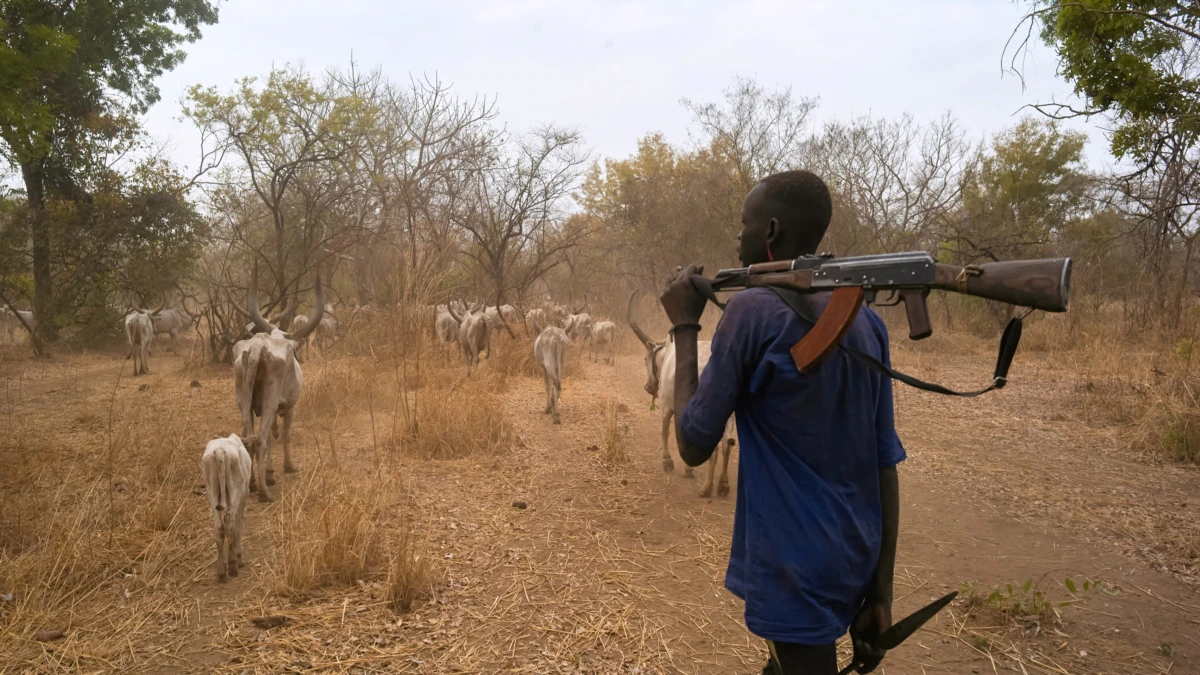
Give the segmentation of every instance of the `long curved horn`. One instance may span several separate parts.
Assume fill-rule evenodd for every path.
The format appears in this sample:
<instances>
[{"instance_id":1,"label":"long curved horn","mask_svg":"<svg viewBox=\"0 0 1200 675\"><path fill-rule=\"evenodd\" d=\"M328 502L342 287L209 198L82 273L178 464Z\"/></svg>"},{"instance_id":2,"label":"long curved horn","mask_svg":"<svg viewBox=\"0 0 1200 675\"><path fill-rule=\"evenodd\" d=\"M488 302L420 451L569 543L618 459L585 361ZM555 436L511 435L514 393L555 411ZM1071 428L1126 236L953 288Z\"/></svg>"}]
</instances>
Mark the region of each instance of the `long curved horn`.
<instances>
[{"instance_id":1,"label":"long curved horn","mask_svg":"<svg viewBox=\"0 0 1200 675\"><path fill-rule=\"evenodd\" d=\"M236 311L242 315L245 319L249 320L250 316L248 312L237 303L234 299L231 292L227 291L225 292L227 301L231 304Z\"/></svg>"},{"instance_id":2,"label":"long curved horn","mask_svg":"<svg viewBox=\"0 0 1200 675\"><path fill-rule=\"evenodd\" d=\"M299 341L304 339L318 327L324 315L325 306L319 271L318 271L315 281L316 307L314 312L309 318L309 323L294 332L285 334L288 339Z\"/></svg>"},{"instance_id":3,"label":"long curved horn","mask_svg":"<svg viewBox=\"0 0 1200 675\"><path fill-rule=\"evenodd\" d=\"M454 309L454 301L449 301L447 304L447 309L449 313L456 322L457 323L461 324L463 319Z\"/></svg>"},{"instance_id":4,"label":"long curved horn","mask_svg":"<svg viewBox=\"0 0 1200 675\"><path fill-rule=\"evenodd\" d=\"M571 310L571 314L578 314L584 311L588 307L588 302L585 295L583 304L579 308Z\"/></svg>"},{"instance_id":5,"label":"long curved horn","mask_svg":"<svg viewBox=\"0 0 1200 675\"><path fill-rule=\"evenodd\" d=\"M640 327L634 318L633 313L633 306L636 299L640 292L640 289L634 291L628 299L626 315L627 321L635 334L647 349L655 343Z\"/></svg>"},{"instance_id":6,"label":"long curved horn","mask_svg":"<svg viewBox=\"0 0 1200 675\"><path fill-rule=\"evenodd\" d=\"M284 302L284 306L281 312L276 316L276 322L282 325L288 325L288 323L294 316L299 304L292 295L286 295Z\"/></svg>"},{"instance_id":7,"label":"long curved horn","mask_svg":"<svg viewBox=\"0 0 1200 675\"><path fill-rule=\"evenodd\" d=\"M258 308L257 295L257 272L258 266L256 260L252 269L252 273L247 298L248 312L248 316L258 330L269 334L275 330L275 327L265 320L261 315Z\"/></svg>"}]
</instances>

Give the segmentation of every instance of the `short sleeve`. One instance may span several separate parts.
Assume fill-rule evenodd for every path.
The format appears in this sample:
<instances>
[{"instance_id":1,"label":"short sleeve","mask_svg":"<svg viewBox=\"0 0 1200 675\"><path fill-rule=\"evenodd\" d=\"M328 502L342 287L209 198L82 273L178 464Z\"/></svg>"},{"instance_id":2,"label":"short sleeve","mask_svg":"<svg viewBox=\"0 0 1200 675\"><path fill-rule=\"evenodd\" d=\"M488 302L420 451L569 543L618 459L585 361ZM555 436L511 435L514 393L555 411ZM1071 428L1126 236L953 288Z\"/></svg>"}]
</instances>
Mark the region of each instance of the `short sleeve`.
<instances>
[{"instance_id":1,"label":"short sleeve","mask_svg":"<svg viewBox=\"0 0 1200 675\"><path fill-rule=\"evenodd\" d=\"M893 384L890 378L879 375L881 381L878 389L876 405L876 430L878 467L882 468L895 466L906 459L906 452L901 443L895 428L893 392ZM889 342L886 327L881 319L874 315L872 325L880 341L882 362L889 367L891 366Z\"/></svg>"}]
</instances>

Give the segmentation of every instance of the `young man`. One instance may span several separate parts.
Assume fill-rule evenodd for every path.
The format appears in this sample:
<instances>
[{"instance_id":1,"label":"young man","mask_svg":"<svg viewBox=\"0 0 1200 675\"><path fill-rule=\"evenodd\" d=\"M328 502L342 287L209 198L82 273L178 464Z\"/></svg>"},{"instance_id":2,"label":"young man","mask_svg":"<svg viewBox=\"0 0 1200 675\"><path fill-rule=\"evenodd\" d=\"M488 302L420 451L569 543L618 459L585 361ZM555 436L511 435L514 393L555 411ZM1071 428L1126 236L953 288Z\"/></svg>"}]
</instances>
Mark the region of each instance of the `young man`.
<instances>
[{"instance_id":1,"label":"young man","mask_svg":"<svg viewBox=\"0 0 1200 675\"><path fill-rule=\"evenodd\" d=\"M835 641L846 632L870 645L891 623L892 589L900 496L896 467L906 456L894 428L891 381L835 350L810 374L799 373L788 350L812 327L768 288L747 289L732 296L712 338L711 357L701 379L697 377L696 338L706 301L689 279L703 270L693 266L677 275L660 299L673 325L677 364L675 394L678 410L676 433L680 455L689 466L698 466L710 457L729 415L736 412L740 451L735 520L726 588L745 601L745 619L749 631L767 640L771 656L763 675L824 675L837 673ZM793 171L767 176L749 192L743 206L738 255L744 265L814 254L831 219L831 199L825 183L811 172ZM878 315L864 307L843 341L889 363L887 329ZM856 642L856 651L871 671L883 655ZM816 314L823 310L829 296L817 294L807 299Z\"/></svg>"}]
</instances>

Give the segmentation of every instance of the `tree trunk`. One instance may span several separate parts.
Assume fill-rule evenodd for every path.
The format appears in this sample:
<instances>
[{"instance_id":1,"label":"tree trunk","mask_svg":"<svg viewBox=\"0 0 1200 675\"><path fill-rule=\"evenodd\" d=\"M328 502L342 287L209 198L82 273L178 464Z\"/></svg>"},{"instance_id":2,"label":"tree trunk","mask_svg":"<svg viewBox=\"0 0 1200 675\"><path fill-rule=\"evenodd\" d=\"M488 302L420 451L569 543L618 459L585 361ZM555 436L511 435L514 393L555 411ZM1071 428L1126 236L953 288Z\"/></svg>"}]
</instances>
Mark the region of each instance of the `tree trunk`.
<instances>
[{"instance_id":1,"label":"tree trunk","mask_svg":"<svg viewBox=\"0 0 1200 675\"><path fill-rule=\"evenodd\" d=\"M57 328L53 302L53 282L51 272L51 247L44 192L44 177L43 168L40 163L26 163L21 166L31 215L30 228L32 247L34 292L33 311L38 326L37 333L48 341L54 341L57 337Z\"/></svg>"}]
</instances>

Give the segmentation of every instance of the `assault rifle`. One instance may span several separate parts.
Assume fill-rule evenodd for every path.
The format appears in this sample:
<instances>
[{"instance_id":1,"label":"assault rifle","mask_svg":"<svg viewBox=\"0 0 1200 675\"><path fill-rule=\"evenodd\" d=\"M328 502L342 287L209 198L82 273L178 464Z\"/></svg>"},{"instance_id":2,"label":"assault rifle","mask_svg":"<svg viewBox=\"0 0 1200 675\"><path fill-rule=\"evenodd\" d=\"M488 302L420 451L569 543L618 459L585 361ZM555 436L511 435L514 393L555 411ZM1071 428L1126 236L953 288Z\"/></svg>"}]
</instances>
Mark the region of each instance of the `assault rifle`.
<instances>
[{"instance_id":1,"label":"assault rifle","mask_svg":"<svg viewBox=\"0 0 1200 675\"><path fill-rule=\"evenodd\" d=\"M815 325L791 350L793 360L801 372L808 372L839 347L876 369L912 386L945 394L974 396L1003 386L1020 337L1021 316L1013 317L1005 331L993 383L985 390L966 393L955 392L896 372L864 353L840 344L864 301L881 307L905 303L911 340L920 340L932 334L926 299L933 288L1051 312L1063 312L1067 310L1071 265L1070 258L1019 260L962 266L939 263L926 252L898 253L839 258L824 254L722 270L713 278L693 277L696 287L710 300L722 308L714 293L757 287L771 287L801 316ZM827 305L819 317L803 296L817 291L833 291Z\"/></svg>"}]
</instances>

